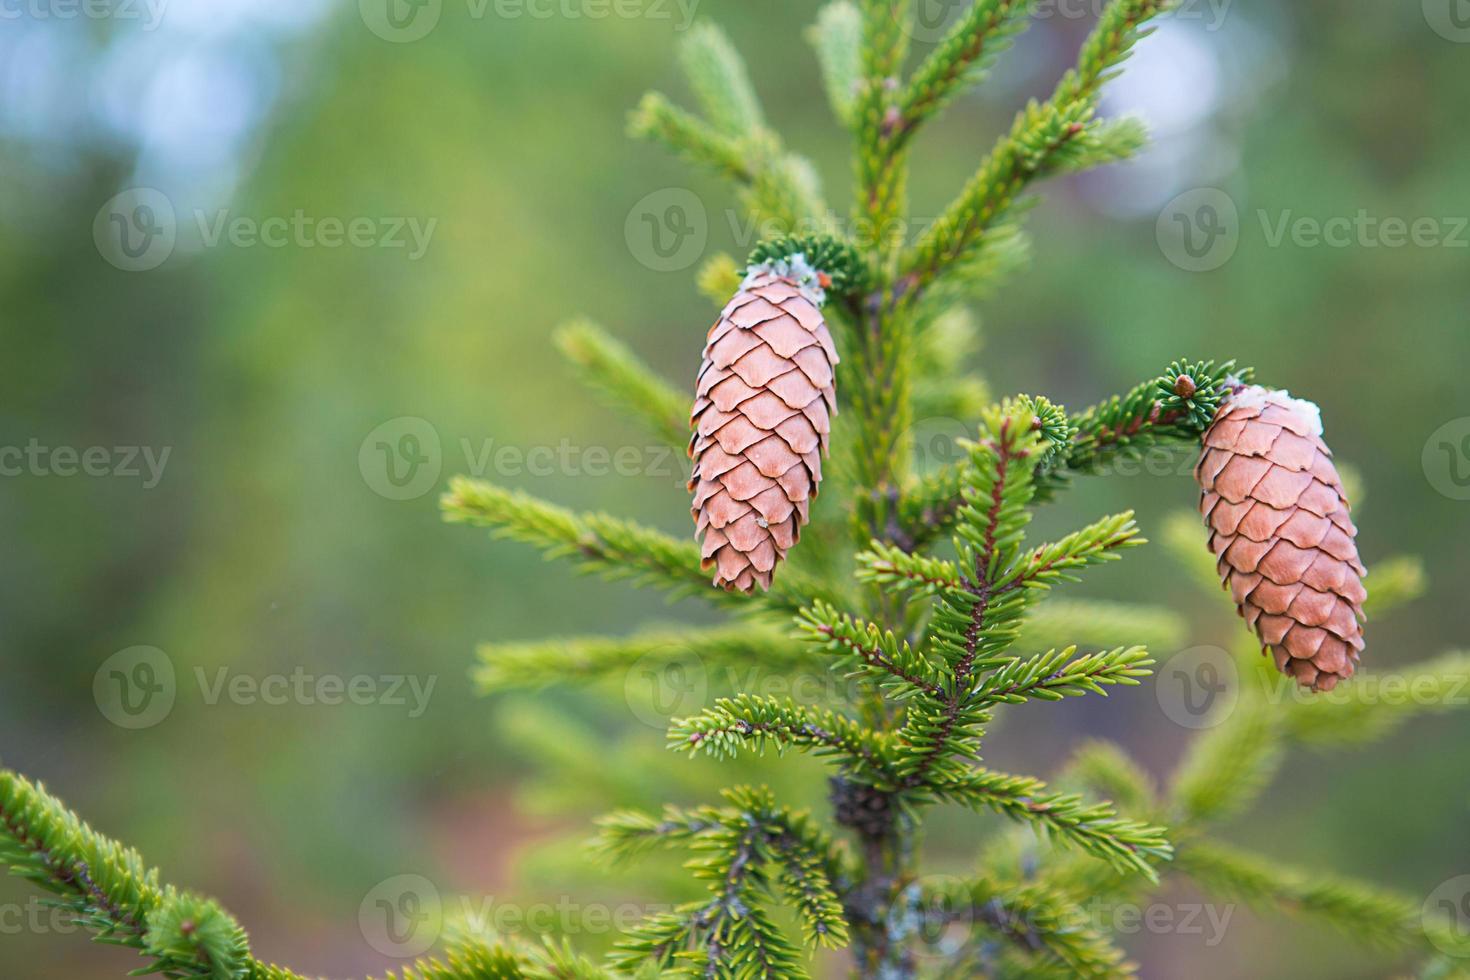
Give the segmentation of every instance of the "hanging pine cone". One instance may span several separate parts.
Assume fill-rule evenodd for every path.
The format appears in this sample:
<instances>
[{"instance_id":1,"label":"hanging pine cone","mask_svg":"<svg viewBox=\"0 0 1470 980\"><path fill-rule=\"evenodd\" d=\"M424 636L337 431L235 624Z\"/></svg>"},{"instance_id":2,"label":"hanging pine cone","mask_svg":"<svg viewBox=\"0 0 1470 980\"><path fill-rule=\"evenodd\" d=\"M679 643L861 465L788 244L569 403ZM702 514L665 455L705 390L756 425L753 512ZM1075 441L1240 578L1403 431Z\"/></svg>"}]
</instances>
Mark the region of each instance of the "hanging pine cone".
<instances>
[{"instance_id":1,"label":"hanging pine cone","mask_svg":"<svg viewBox=\"0 0 1470 980\"><path fill-rule=\"evenodd\" d=\"M797 540L821 481L821 462L836 409L834 368L839 359L821 311L828 289L845 285L852 262L843 247L822 239L784 239L756 249L743 284L708 333L691 416L692 506L704 569L714 568L714 585L744 592L770 587L775 567Z\"/></svg>"},{"instance_id":2,"label":"hanging pine cone","mask_svg":"<svg viewBox=\"0 0 1470 980\"><path fill-rule=\"evenodd\" d=\"M1279 669L1306 687L1327 692L1353 673L1364 643L1361 624L1365 568L1360 562L1347 499L1325 442L1317 406L1252 384L1236 389L1221 405L1203 436L1203 453L1194 473L1202 489L1201 508L1211 532L1209 543L1224 583L1231 591L1241 613L1272 655Z\"/></svg>"}]
</instances>

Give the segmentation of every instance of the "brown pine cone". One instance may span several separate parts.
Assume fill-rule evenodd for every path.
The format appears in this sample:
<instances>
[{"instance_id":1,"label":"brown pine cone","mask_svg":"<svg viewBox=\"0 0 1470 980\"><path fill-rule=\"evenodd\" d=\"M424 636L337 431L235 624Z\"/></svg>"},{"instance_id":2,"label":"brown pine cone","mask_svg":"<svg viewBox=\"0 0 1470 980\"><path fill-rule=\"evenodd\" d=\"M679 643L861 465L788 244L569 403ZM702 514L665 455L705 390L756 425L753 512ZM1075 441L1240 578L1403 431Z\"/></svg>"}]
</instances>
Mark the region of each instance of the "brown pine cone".
<instances>
[{"instance_id":1,"label":"brown pine cone","mask_svg":"<svg viewBox=\"0 0 1470 980\"><path fill-rule=\"evenodd\" d=\"M1202 489L1201 508L1210 531L1209 543L1224 583L1230 589L1240 611L1284 674L1315 690L1330 691L1341 680L1352 675L1364 644L1362 629L1365 569L1360 561L1343 486L1321 434L1320 417L1315 405L1257 386L1239 388L1221 406L1203 436L1204 451L1194 473Z\"/></svg>"},{"instance_id":2,"label":"brown pine cone","mask_svg":"<svg viewBox=\"0 0 1470 980\"><path fill-rule=\"evenodd\" d=\"M691 417L694 432L688 451L694 462L689 488L694 492L692 511L702 543L702 567L715 569L714 585L745 592L770 587L775 566L796 542L821 479L821 461L836 408L833 367L839 359L820 309L825 279L796 254L788 261L767 262L753 267L708 334Z\"/></svg>"}]
</instances>

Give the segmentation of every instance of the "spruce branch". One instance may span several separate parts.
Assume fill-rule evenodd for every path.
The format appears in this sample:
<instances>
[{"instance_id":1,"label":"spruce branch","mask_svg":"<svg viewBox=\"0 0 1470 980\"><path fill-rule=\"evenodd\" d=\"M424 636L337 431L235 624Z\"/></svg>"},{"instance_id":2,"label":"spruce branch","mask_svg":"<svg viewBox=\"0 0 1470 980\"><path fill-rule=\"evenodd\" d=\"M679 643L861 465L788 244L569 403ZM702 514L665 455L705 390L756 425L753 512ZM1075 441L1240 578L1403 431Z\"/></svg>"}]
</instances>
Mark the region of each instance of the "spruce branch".
<instances>
[{"instance_id":1,"label":"spruce branch","mask_svg":"<svg viewBox=\"0 0 1470 980\"><path fill-rule=\"evenodd\" d=\"M816 757L836 760L848 776L876 785L891 785L894 777L886 739L879 733L831 710L810 708L788 700L741 693L733 698L720 698L704 712L673 721L667 736L669 749L722 758L734 757L743 745L760 752L769 744L780 750L795 748L811 751Z\"/></svg>"},{"instance_id":2,"label":"spruce branch","mask_svg":"<svg viewBox=\"0 0 1470 980\"><path fill-rule=\"evenodd\" d=\"M1365 614L1372 619L1376 620L1421 597L1427 589L1426 577L1422 560L1415 556L1398 556L1374 561L1372 569L1372 587L1364 603Z\"/></svg>"},{"instance_id":3,"label":"spruce branch","mask_svg":"<svg viewBox=\"0 0 1470 980\"><path fill-rule=\"evenodd\" d=\"M829 103L837 120L849 126L853 125L856 103L861 83L862 14L850 0L836 0L821 7L816 23L808 29L806 36L816 53Z\"/></svg>"},{"instance_id":4,"label":"spruce branch","mask_svg":"<svg viewBox=\"0 0 1470 980\"><path fill-rule=\"evenodd\" d=\"M148 867L137 852L95 832L42 787L11 772L0 770L0 861L16 875L58 896L57 904L100 941L132 948L150 962L145 971L176 977L242 980L255 970L244 931L217 904L162 884L157 870Z\"/></svg>"},{"instance_id":5,"label":"spruce branch","mask_svg":"<svg viewBox=\"0 0 1470 980\"><path fill-rule=\"evenodd\" d=\"M960 17L945 36L914 72L902 96L897 120L891 127L891 139L898 148L906 144L925 121L935 116L966 88L979 82L994 62L1026 27L1035 0L976 0Z\"/></svg>"},{"instance_id":6,"label":"spruce branch","mask_svg":"<svg viewBox=\"0 0 1470 980\"><path fill-rule=\"evenodd\" d=\"M609 580L624 579L665 588L676 595L697 594L747 608L796 612L815 596L827 596L826 590L789 569L764 596L748 596L710 589L707 576L701 571L698 549L692 542L683 542L656 531L598 513L580 514L482 481L456 477L441 502L446 521L490 528L498 535L540 547L548 558L570 557Z\"/></svg>"},{"instance_id":7,"label":"spruce branch","mask_svg":"<svg viewBox=\"0 0 1470 980\"><path fill-rule=\"evenodd\" d=\"M1361 672L1346 689L1345 697L1317 699L1286 705L1282 715L1282 733L1298 742L1320 748L1355 746L1379 740L1417 717L1446 713L1470 705L1470 653L1452 652L1422 663L1386 672Z\"/></svg>"},{"instance_id":8,"label":"spruce branch","mask_svg":"<svg viewBox=\"0 0 1470 980\"><path fill-rule=\"evenodd\" d=\"M1016 588L1048 589L1056 581L1077 581L1074 570L1119 559L1119 550L1144 544L1147 540L1139 537L1132 510L1099 520L1054 542L1035 548L995 581L994 588L1001 590Z\"/></svg>"},{"instance_id":9,"label":"spruce branch","mask_svg":"<svg viewBox=\"0 0 1470 980\"><path fill-rule=\"evenodd\" d=\"M1122 812L1134 815L1150 814L1158 807L1157 791L1152 778L1122 747L1111 741L1097 739L1085 742L1074 752L1066 768L1064 778L1069 784L1075 783L1113 801Z\"/></svg>"},{"instance_id":10,"label":"spruce branch","mask_svg":"<svg viewBox=\"0 0 1470 980\"><path fill-rule=\"evenodd\" d=\"M624 856L638 853L653 843L685 842L702 856L688 865L710 888L711 898L649 917L616 946L613 963L629 970L646 961L684 976L731 978L758 977L773 980L806 976L798 950L784 939L761 905L771 891L770 870L778 871L777 887L796 913L812 945L841 946L847 938L834 883L844 874L841 855L826 835L807 816L776 805L769 790L738 787L725 792L729 806L686 811L670 807L659 822L635 813L616 814L602 821L601 850Z\"/></svg>"},{"instance_id":11,"label":"spruce branch","mask_svg":"<svg viewBox=\"0 0 1470 980\"><path fill-rule=\"evenodd\" d=\"M1000 140L955 201L901 261L897 292L910 303L955 265L962 265L983 247L987 234L1004 220L1033 181L1064 169L1078 169L1112 161L1136 143L1136 139L1119 140L1117 132L1103 129L1093 120L1099 90L1142 35L1145 23L1171 5L1169 0L1112 0L1081 50L1077 67L1066 74L1046 103L1032 103L1020 112L1009 133Z\"/></svg>"},{"instance_id":12,"label":"spruce branch","mask_svg":"<svg viewBox=\"0 0 1470 980\"><path fill-rule=\"evenodd\" d=\"M747 667L754 665L777 671L792 671L811 662L810 649L784 630L757 623L743 623L738 626L713 627L708 629L670 628L644 631L625 637L570 637L520 643L487 643L478 647L479 664L472 673L481 694L517 689L538 689L561 683L587 682L622 675L638 664L652 669L662 666L692 662L708 667L719 665Z\"/></svg>"},{"instance_id":13,"label":"spruce branch","mask_svg":"<svg viewBox=\"0 0 1470 980\"><path fill-rule=\"evenodd\" d=\"M928 925L936 930L953 921L978 923L1027 956L1058 967L1068 976L1089 978L1124 978L1136 975L1124 953L1106 935L1089 924L1070 896L1036 883L1011 885L986 877L925 883L921 903L931 921Z\"/></svg>"},{"instance_id":14,"label":"spruce branch","mask_svg":"<svg viewBox=\"0 0 1470 980\"><path fill-rule=\"evenodd\" d=\"M829 231L832 222L830 212L821 197L820 185L813 167L803 158L785 150L777 137L763 129L743 139L732 138L686 110L677 108L659 93L647 93L629 119L629 134L637 138L661 143L677 155L728 180L739 189L744 205L761 224L785 231Z\"/></svg>"},{"instance_id":15,"label":"spruce branch","mask_svg":"<svg viewBox=\"0 0 1470 980\"><path fill-rule=\"evenodd\" d=\"M798 625L808 638L836 657L834 667L867 677L875 683L888 697L901 701L919 694L940 695L940 684L933 666L926 657L889 631L839 612L828 604L819 602L799 614Z\"/></svg>"},{"instance_id":16,"label":"spruce branch","mask_svg":"<svg viewBox=\"0 0 1470 980\"><path fill-rule=\"evenodd\" d=\"M751 186L757 179L756 162L750 159L740 141L722 133L713 126L685 110L675 107L663 94L651 92L646 94L629 118L628 129L632 137L661 143L677 155L741 186Z\"/></svg>"},{"instance_id":17,"label":"spruce branch","mask_svg":"<svg viewBox=\"0 0 1470 980\"><path fill-rule=\"evenodd\" d=\"M1217 821L1239 812L1253 803L1279 768L1283 757L1278 715L1271 706L1256 698L1242 698L1228 719L1197 737L1191 744L1175 776L1171 795L1180 821L1189 823Z\"/></svg>"},{"instance_id":18,"label":"spruce branch","mask_svg":"<svg viewBox=\"0 0 1470 980\"><path fill-rule=\"evenodd\" d=\"M744 61L721 29L710 22L701 22L693 27L684 37L678 47L679 62L705 115L716 130L736 139L754 135L765 128L764 118Z\"/></svg>"},{"instance_id":19,"label":"spruce branch","mask_svg":"<svg viewBox=\"0 0 1470 980\"><path fill-rule=\"evenodd\" d=\"M1043 781L1032 777L1012 775L974 768L964 773L950 773L926 786L922 796L935 800L954 803L976 810L988 809L1018 821L1029 824L1060 843L1069 844L1105 861L1117 871L1138 874L1155 883L1159 878L1154 863L1169 860L1173 852L1162 828L1118 816L1110 803L1087 803L1078 795L1050 792Z\"/></svg>"},{"instance_id":20,"label":"spruce branch","mask_svg":"<svg viewBox=\"0 0 1470 980\"><path fill-rule=\"evenodd\" d=\"M668 444L683 449L688 440L689 431L687 397L660 378L625 346L590 320L580 319L560 327L552 336L557 347L576 367L585 382L605 395L609 401L645 422L653 433Z\"/></svg>"},{"instance_id":21,"label":"spruce branch","mask_svg":"<svg viewBox=\"0 0 1470 980\"><path fill-rule=\"evenodd\" d=\"M1425 915L1421 903L1389 891L1338 877L1314 874L1260 858L1214 840L1197 839L1180 848L1175 867L1207 889L1266 910L1280 910L1320 918L1356 940L1388 948L1418 950L1429 954L1439 950L1454 950L1459 957L1470 957L1470 943L1456 923Z\"/></svg>"},{"instance_id":22,"label":"spruce branch","mask_svg":"<svg viewBox=\"0 0 1470 980\"><path fill-rule=\"evenodd\" d=\"M1143 647L1121 648L1101 653L1075 656L1076 647L1068 647L1031 658L1012 661L988 676L975 691L974 699L983 704L1022 703L1029 699L1056 700L1092 693L1106 695L1105 687L1116 685L1137 686L1138 678L1150 675L1148 668L1154 662Z\"/></svg>"},{"instance_id":23,"label":"spruce branch","mask_svg":"<svg viewBox=\"0 0 1470 980\"><path fill-rule=\"evenodd\" d=\"M1049 598L1029 609L1015 644L1017 649L1035 652L1065 645L1074 640L1083 646L1107 648L1136 644L1154 650L1176 650L1182 646L1187 632L1183 617L1168 608L1107 600Z\"/></svg>"},{"instance_id":24,"label":"spruce branch","mask_svg":"<svg viewBox=\"0 0 1470 980\"><path fill-rule=\"evenodd\" d=\"M863 23L860 55L861 86L856 104L856 147L858 200L857 221L867 232L857 237L875 254L875 283L887 282L880 270L900 241L907 167L901 148L893 141L893 127L897 121L899 76L908 48L909 4L903 0L861 0Z\"/></svg>"}]
</instances>

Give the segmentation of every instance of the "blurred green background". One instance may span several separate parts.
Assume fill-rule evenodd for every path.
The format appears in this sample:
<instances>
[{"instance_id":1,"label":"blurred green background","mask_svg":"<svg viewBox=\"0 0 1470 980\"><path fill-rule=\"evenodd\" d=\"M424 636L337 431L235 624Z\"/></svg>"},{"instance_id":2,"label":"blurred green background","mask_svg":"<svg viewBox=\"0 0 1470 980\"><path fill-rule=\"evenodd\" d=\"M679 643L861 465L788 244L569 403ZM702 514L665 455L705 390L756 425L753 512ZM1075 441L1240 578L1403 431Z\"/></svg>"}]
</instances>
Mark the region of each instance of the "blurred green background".
<instances>
[{"instance_id":1,"label":"blurred green background","mask_svg":"<svg viewBox=\"0 0 1470 980\"><path fill-rule=\"evenodd\" d=\"M848 202L848 140L830 118L803 31L816 3L646 0L614 8L597 0L441 0L431 31L410 41L378 4L175 0L97 19L38 2L0 24L0 304L8 368L0 447L104 448L93 474L66 475L65 453L11 468L0 481L0 760L46 783L102 830L139 847L170 881L219 896L253 934L257 954L311 974L358 976L400 964L358 914L395 875L423 875L444 895L623 904L671 899L580 873L576 841L594 810L734 778L716 764L663 754L661 732L620 702L576 692L478 700L467 677L477 641L627 630L648 620L715 621L706 608L583 578L520 547L439 523L435 491L468 469L577 508L604 508L683 535L689 526L677 459L660 465L644 436L579 387L548 341L553 325L580 312L595 317L681 385L694 369L711 309L692 283L699 258L754 244L725 187L623 134L625 113L649 87L686 101L673 50L690 17L720 22L747 56L771 121L818 164L834 208ZM1452 3L1194 2L1164 24L1108 93L1107 111L1142 113L1159 140L1140 161L1053 186L1028 221L1035 261L979 310L987 341L979 369L997 392L1034 391L1077 407L1155 374L1173 357L1235 357L1324 408L1329 442L1362 474L1364 556L1422 553L1431 578L1427 597L1370 633L1369 658L1386 670L1463 644L1470 508L1459 482L1470 461L1429 444L1436 430L1470 434L1470 276L1464 103L1470 42ZM1470 869L1470 713L1418 722L1381 747L1294 761L1234 839L1292 862L1369 878L1417 896ZM1046 92L1087 32L1088 3L1057 0L979 92L957 103L917 146L911 189L915 214L935 214L1028 96ZM1179 934L1126 937L1148 977L1379 977L1394 968L1319 927L1254 917L1239 909L1220 946ZM1047 774L1080 736L1116 737L1163 773L1186 741L1146 685L1104 701L1026 710L987 743L991 765ZM129 953L90 945L35 909L30 890L0 882L0 975L33 978L114 977L137 965ZM1095 592L1173 605L1214 644L1238 629L1222 597L1199 593L1154 546L1098 577ZM224 676L411 677L428 703L314 704L207 695ZM173 710L146 728L114 725L93 691L107 658L139 645L159 649L177 677ZM1135 505L1146 532L1195 494L1186 474L1092 480L1061 505L1058 521ZM692 192L705 244L662 270L639 235L639 201L672 188ZM1198 187L1222 190L1238 213L1202 272L1181 268L1170 201ZM1273 231L1282 218L1353 219L1432 219L1437 241L1395 245L1371 231L1331 245ZM172 211L172 251L122 258L105 243L113 213L147 224L128 188L153 188ZM289 233L280 248L239 235L211 238L223 209L239 229L272 217L366 221L367 246ZM376 443L414 434L437 478L416 496L384 482ZM637 450L641 473L618 476L588 458L533 471L512 460L562 445ZM745 771L815 794L817 769L772 758ZM557 720L576 723L557 768L527 749ZM130 475L126 447L146 447L163 470ZM398 217L429 233L419 255Z\"/></svg>"}]
</instances>

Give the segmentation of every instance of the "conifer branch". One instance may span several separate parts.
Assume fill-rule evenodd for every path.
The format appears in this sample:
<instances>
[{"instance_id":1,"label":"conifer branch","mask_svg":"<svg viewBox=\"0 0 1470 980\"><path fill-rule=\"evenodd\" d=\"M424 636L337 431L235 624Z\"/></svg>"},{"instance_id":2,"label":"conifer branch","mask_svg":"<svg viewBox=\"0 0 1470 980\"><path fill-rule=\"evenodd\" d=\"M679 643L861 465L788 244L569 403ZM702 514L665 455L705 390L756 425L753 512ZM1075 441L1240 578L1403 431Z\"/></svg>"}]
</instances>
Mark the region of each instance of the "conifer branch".
<instances>
[{"instance_id":1,"label":"conifer branch","mask_svg":"<svg viewBox=\"0 0 1470 980\"><path fill-rule=\"evenodd\" d=\"M677 155L695 164L706 168L740 186L749 186L755 183L758 175L755 166L757 162L750 159L740 141L718 131L715 127L671 103L661 93L651 92L646 94L629 119L629 134L636 138L659 142Z\"/></svg>"},{"instance_id":2,"label":"conifer branch","mask_svg":"<svg viewBox=\"0 0 1470 980\"><path fill-rule=\"evenodd\" d=\"M925 657L891 632L841 613L827 604L819 602L799 615L798 626L809 638L836 656L835 667L864 675L875 681L888 696L900 701L922 693L938 697L941 692L934 668Z\"/></svg>"},{"instance_id":3,"label":"conifer branch","mask_svg":"<svg viewBox=\"0 0 1470 980\"><path fill-rule=\"evenodd\" d=\"M1383 673L1364 673L1355 677L1345 696L1285 704L1282 719L1283 733L1298 742L1320 748L1357 746L1381 739L1417 717L1439 714L1470 705L1470 653L1451 652L1429 661Z\"/></svg>"},{"instance_id":4,"label":"conifer branch","mask_svg":"<svg viewBox=\"0 0 1470 980\"><path fill-rule=\"evenodd\" d=\"M624 345L589 320L581 319L562 326L552 335L557 347L577 368L585 382L605 395L610 402L643 421L660 439L682 451L688 440L689 432L687 397L660 378Z\"/></svg>"},{"instance_id":5,"label":"conifer branch","mask_svg":"<svg viewBox=\"0 0 1470 980\"><path fill-rule=\"evenodd\" d=\"M773 926L760 904L774 866L781 892L801 920L811 943L836 947L848 941L835 884L845 874L840 854L829 839L806 815L776 806L769 790L738 787L725 793L731 806L684 811L669 807L659 822L637 813L619 813L601 821L600 850L622 856L639 853L653 843L685 842L707 856L689 865L710 887L712 898L650 917L615 948L614 963L628 970L647 960L664 969L683 963L701 976L783 978L806 976L796 951Z\"/></svg>"},{"instance_id":6,"label":"conifer branch","mask_svg":"<svg viewBox=\"0 0 1470 980\"><path fill-rule=\"evenodd\" d=\"M1020 822L1029 823L1059 842L1075 845L1078 849L1104 860L1118 871L1136 873L1155 883L1159 878L1153 863L1170 860L1173 852L1162 828L1118 817L1110 803L1087 804L1078 795L1049 792L1044 782L1033 777L1015 776L976 768L962 774L950 773L926 786L923 796L976 809L989 809Z\"/></svg>"},{"instance_id":7,"label":"conifer branch","mask_svg":"<svg viewBox=\"0 0 1470 980\"><path fill-rule=\"evenodd\" d=\"M807 39L815 49L829 103L837 120L849 126L853 125L856 103L861 83L862 14L850 0L835 0L820 9L816 23L808 30Z\"/></svg>"},{"instance_id":8,"label":"conifer branch","mask_svg":"<svg viewBox=\"0 0 1470 980\"><path fill-rule=\"evenodd\" d=\"M1217 821L1238 812L1253 803L1279 768L1283 756L1278 717L1271 707L1253 698L1242 698L1227 721L1207 730L1192 742L1175 776L1172 797L1181 822L1204 822Z\"/></svg>"},{"instance_id":9,"label":"conifer branch","mask_svg":"<svg viewBox=\"0 0 1470 980\"><path fill-rule=\"evenodd\" d=\"M1453 949L1458 957L1470 957L1470 941L1455 923L1424 914L1422 903L1387 891L1342 878L1312 874L1247 854L1215 840L1197 839L1180 848L1175 867L1209 890L1267 910L1281 910L1321 918L1356 940L1396 949L1416 949L1427 953Z\"/></svg>"},{"instance_id":10,"label":"conifer branch","mask_svg":"<svg viewBox=\"0 0 1470 980\"><path fill-rule=\"evenodd\" d=\"M781 750L792 747L808 750L820 758L835 758L850 776L874 784L891 784L893 777L889 751L883 735L830 710L804 707L788 699L781 700L741 693L733 698L719 698L713 706L694 716L675 720L668 731L668 747L694 755L702 752L717 758L731 758L746 744L759 753L769 743Z\"/></svg>"},{"instance_id":11,"label":"conifer branch","mask_svg":"<svg viewBox=\"0 0 1470 980\"><path fill-rule=\"evenodd\" d=\"M1146 539L1139 537L1132 510L1124 513L1104 518L1056 541L1033 549L1012 568L996 580L995 587L1000 590L1015 588L1049 588L1056 581L1076 581L1074 570L1118 559L1118 550L1146 543Z\"/></svg>"},{"instance_id":12,"label":"conifer branch","mask_svg":"<svg viewBox=\"0 0 1470 980\"><path fill-rule=\"evenodd\" d=\"M1372 587L1364 603L1365 614L1371 619L1376 620L1421 597L1426 590L1426 577L1422 560L1415 556L1398 556L1374 561L1372 571Z\"/></svg>"},{"instance_id":13,"label":"conifer branch","mask_svg":"<svg viewBox=\"0 0 1470 980\"><path fill-rule=\"evenodd\" d=\"M578 515L566 509L482 481L456 477L441 502L446 521L490 528L498 535L538 546L549 557L571 557L609 580L628 579L668 589L676 595L695 594L742 606L796 612L814 597L827 595L826 590L789 569L764 596L747 596L710 589L707 575L701 570L697 546L635 524L596 513Z\"/></svg>"},{"instance_id":14,"label":"conifer branch","mask_svg":"<svg viewBox=\"0 0 1470 980\"><path fill-rule=\"evenodd\" d=\"M974 700L982 704L1021 703L1029 699L1056 700L1092 693L1106 695L1105 687L1116 685L1137 686L1138 678L1150 675L1148 667L1154 663L1143 647L1121 648L1106 652L1075 657L1075 646L1028 659L1012 661L988 676L975 691Z\"/></svg>"},{"instance_id":15,"label":"conifer branch","mask_svg":"<svg viewBox=\"0 0 1470 980\"><path fill-rule=\"evenodd\" d=\"M930 910L931 926L940 927L948 921L977 922L1030 956L1060 967L1069 976L1087 978L1127 978L1136 974L1123 952L1108 937L1087 922L1070 897L1040 884L1006 885L986 877L960 881L946 881L925 887L922 906Z\"/></svg>"},{"instance_id":16,"label":"conifer branch","mask_svg":"<svg viewBox=\"0 0 1470 980\"><path fill-rule=\"evenodd\" d=\"M58 904L99 941L133 949L150 962L146 972L159 972L166 976L234 980L249 976L256 966L249 956L246 934L224 910L214 903L162 884L157 870L147 867L139 853L95 832L41 787L11 772L0 770L0 861L16 875L58 896Z\"/></svg>"},{"instance_id":17,"label":"conifer branch","mask_svg":"<svg viewBox=\"0 0 1470 980\"><path fill-rule=\"evenodd\" d=\"M674 628L646 631L625 637L568 637L521 643L485 643L478 648L479 664L472 674L481 693L543 688L559 683L576 683L623 675L637 664L649 668L691 662L707 667L725 665L746 668L756 665L776 671L792 671L813 661L808 647L784 630L760 624L746 623L739 625L704 629Z\"/></svg>"},{"instance_id":18,"label":"conifer branch","mask_svg":"<svg viewBox=\"0 0 1470 980\"><path fill-rule=\"evenodd\" d=\"M679 62L705 115L716 130L737 139L752 136L765 128L763 113L751 83L745 63L722 30L710 22L700 22L686 34L678 48Z\"/></svg>"},{"instance_id":19,"label":"conifer branch","mask_svg":"<svg viewBox=\"0 0 1470 980\"><path fill-rule=\"evenodd\" d=\"M1121 812L1136 816L1150 814L1156 810L1158 805L1156 788L1149 773L1120 746L1113 742L1104 740L1091 740L1082 744L1073 754L1066 768L1064 779L1070 784L1074 783L1113 801Z\"/></svg>"},{"instance_id":20,"label":"conifer branch","mask_svg":"<svg viewBox=\"0 0 1470 980\"><path fill-rule=\"evenodd\" d=\"M1029 608L1015 645L1017 649L1036 652L1064 645L1075 640L1082 646L1108 648L1136 644L1153 650L1174 650L1183 647L1186 629L1183 617L1171 610L1153 606L1104 600L1050 598Z\"/></svg>"},{"instance_id":21,"label":"conifer branch","mask_svg":"<svg viewBox=\"0 0 1470 980\"><path fill-rule=\"evenodd\" d=\"M1019 197L1033 181L1065 168L1080 168L1113 161L1136 141L1118 139L1116 133L1106 133L1103 139L1093 118L1099 89L1143 34L1141 27L1170 5L1170 0L1112 0L1080 53L1077 68L1068 72L1048 101L1029 105L1018 116L1009 134L1002 138L957 199L902 260L897 292L911 302L953 266L962 265L982 247L986 237L1013 209Z\"/></svg>"},{"instance_id":22,"label":"conifer branch","mask_svg":"<svg viewBox=\"0 0 1470 980\"><path fill-rule=\"evenodd\" d=\"M900 240L907 167L900 147L893 140L893 129L898 117L897 91L900 84L899 76L908 47L909 4L903 0L861 0L863 23L860 64L861 86L856 105L858 217L866 232L858 237L873 253L878 266L885 265L890 253ZM881 285L887 278L877 274L873 280Z\"/></svg>"},{"instance_id":23,"label":"conifer branch","mask_svg":"<svg viewBox=\"0 0 1470 980\"><path fill-rule=\"evenodd\" d=\"M961 16L946 35L915 71L902 97L897 121L893 125L891 138L897 147L905 145L925 121L935 116L967 87L977 84L1000 55L1026 27L1034 0L976 0Z\"/></svg>"}]
</instances>

